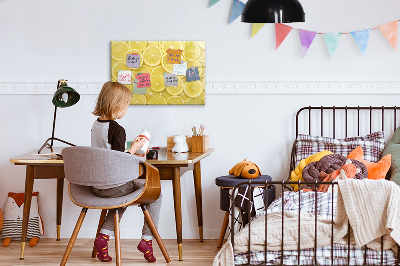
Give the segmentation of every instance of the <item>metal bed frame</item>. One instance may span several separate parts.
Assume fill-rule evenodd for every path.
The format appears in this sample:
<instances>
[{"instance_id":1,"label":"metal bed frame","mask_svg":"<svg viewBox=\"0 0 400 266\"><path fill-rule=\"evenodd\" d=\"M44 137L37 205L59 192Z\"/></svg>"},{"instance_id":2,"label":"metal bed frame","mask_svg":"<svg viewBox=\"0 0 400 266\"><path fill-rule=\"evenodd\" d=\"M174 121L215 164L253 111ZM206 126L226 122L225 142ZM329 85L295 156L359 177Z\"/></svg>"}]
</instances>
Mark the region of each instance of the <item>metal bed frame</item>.
<instances>
[{"instance_id":1,"label":"metal bed frame","mask_svg":"<svg viewBox=\"0 0 400 266\"><path fill-rule=\"evenodd\" d=\"M373 106L365 107L347 107L338 107L334 106L330 107L310 107L302 107L296 114L296 139L299 134L299 126L300 114L304 111L308 111L308 134L311 135L312 127L312 114L313 109L319 111L320 119L320 136L324 136L324 114L325 110L330 110L332 120L333 138L336 138L336 122L340 119L336 119L337 112L344 112L344 121L341 121L344 126L345 132L345 137L348 137L349 113L356 112L357 118L357 136L360 136L360 113L369 112L369 132L372 133L373 119L373 114L380 111L381 113L381 130L384 131L385 127L385 114L388 111L393 112L393 130L396 129L397 112L400 108L396 107L371 107ZM268 198L268 187L272 185L281 186L282 194L287 190L291 190L288 185L297 184L300 188L300 184L315 185L314 191L317 192L318 186L326 184L332 185L332 189L338 184L336 181L328 182L323 182L317 181L313 182L295 181L253 181L251 180L243 182L235 186L231 195L235 195L236 190L240 187L247 186L263 188L265 192L266 198ZM267 201L265 201L265 238L264 261L258 265L272 265L267 263L267 234L268 230L267 207ZM230 234L232 247L234 248L234 219L235 215L234 200L232 196L231 205L231 230ZM332 217L331 226L332 230L331 245L331 260L333 265L334 261L333 238L333 230L334 218L333 214L334 208L334 193L332 193ZM313 264L306 265L318 265L316 253L317 245L317 215L315 215L315 231ZM247 247L247 265L251 265L251 251L250 247L251 239L251 220L250 218L248 223L249 231L249 241ZM280 257L280 265L284 265L283 262L284 258L283 254L284 248L284 219L282 215L282 231ZM296 168L295 161L296 156L295 151L296 140L293 145L291 156L289 177L291 171ZM349 224L347 238L347 265L350 265L350 226ZM301 239L299 230L298 236L297 265L305 265L300 263L300 256L301 252L300 245ZM383 256L383 235L381 238L381 248L380 265L384 265ZM400 246L397 245L398 251L395 265L400 265ZM367 265L367 261L366 246L363 246L364 252L364 261L363 265ZM317 201L318 203L317 193L315 193L315 213L317 213ZM300 228L300 203L298 212L299 216L298 225ZM284 212L284 197L282 197L282 212ZM299 202L301 202L301 193L299 189ZM253 192L250 188L250 199Z\"/></svg>"}]
</instances>

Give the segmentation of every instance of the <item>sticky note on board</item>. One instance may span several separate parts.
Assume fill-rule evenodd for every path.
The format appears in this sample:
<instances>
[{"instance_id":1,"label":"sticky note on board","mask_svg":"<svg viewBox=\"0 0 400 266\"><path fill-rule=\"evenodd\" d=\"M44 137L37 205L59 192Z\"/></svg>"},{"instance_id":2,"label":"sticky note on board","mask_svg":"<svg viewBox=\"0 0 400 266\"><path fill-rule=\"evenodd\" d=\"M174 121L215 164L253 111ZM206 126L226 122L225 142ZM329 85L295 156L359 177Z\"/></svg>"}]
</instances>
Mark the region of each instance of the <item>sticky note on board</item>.
<instances>
[{"instance_id":1,"label":"sticky note on board","mask_svg":"<svg viewBox=\"0 0 400 266\"><path fill-rule=\"evenodd\" d=\"M125 70L122 70L118 71L118 82L122 84L129 85L127 84L132 84L132 72L130 71Z\"/></svg>"},{"instance_id":2,"label":"sticky note on board","mask_svg":"<svg viewBox=\"0 0 400 266\"><path fill-rule=\"evenodd\" d=\"M186 78L187 82L195 81L200 80L199 71L198 72L198 67L190 67L192 68L188 68L186 72Z\"/></svg>"},{"instance_id":3,"label":"sticky note on board","mask_svg":"<svg viewBox=\"0 0 400 266\"><path fill-rule=\"evenodd\" d=\"M133 83L133 88L132 93L135 94L145 94L147 93L147 89L146 87L140 88L137 87L137 83Z\"/></svg>"},{"instance_id":4,"label":"sticky note on board","mask_svg":"<svg viewBox=\"0 0 400 266\"><path fill-rule=\"evenodd\" d=\"M136 75L136 79L140 80L139 81L137 84L136 82L137 88L150 87L151 87L150 76L150 74L148 73L139 73Z\"/></svg>"},{"instance_id":5,"label":"sticky note on board","mask_svg":"<svg viewBox=\"0 0 400 266\"><path fill-rule=\"evenodd\" d=\"M173 69L172 73L177 75L181 75L185 76L186 74L187 66L187 62L183 62L182 64L175 64L173 65Z\"/></svg>"},{"instance_id":6,"label":"sticky note on board","mask_svg":"<svg viewBox=\"0 0 400 266\"><path fill-rule=\"evenodd\" d=\"M177 75L170 73L164 73L164 81L165 87L176 86L178 86L178 79Z\"/></svg>"},{"instance_id":7,"label":"sticky note on board","mask_svg":"<svg viewBox=\"0 0 400 266\"><path fill-rule=\"evenodd\" d=\"M140 66L140 55L138 54L133 53L131 54L127 54L126 61L126 63L127 67L132 68L139 68Z\"/></svg>"},{"instance_id":8,"label":"sticky note on board","mask_svg":"<svg viewBox=\"0 0 400 266\"><path fill-rule=\"evenodd\" d=\"M182 50L176 50L168 49L167 52L167 63L175 64L179 64L181 60Z\"/></svg>"}]
</instances>

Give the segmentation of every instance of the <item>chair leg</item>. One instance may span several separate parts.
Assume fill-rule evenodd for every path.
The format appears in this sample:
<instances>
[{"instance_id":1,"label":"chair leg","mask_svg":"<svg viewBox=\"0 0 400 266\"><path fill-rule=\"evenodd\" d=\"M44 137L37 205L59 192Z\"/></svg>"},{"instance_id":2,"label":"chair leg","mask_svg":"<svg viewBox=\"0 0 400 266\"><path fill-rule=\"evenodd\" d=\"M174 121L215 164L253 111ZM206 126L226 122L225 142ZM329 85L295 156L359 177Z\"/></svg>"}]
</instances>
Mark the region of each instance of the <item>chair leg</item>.
<instances>
[{"instance_id":1,"label":"chair leg","mask_svg":"<svg viewBox=\"0 0 400 266\"><path fill-rule=\"evenodd\" d=\"M221 229L219 240L217 246L217 248L221 248L223 240L224 240L224 238L228 224L229 220L229 211L226 211L225 214Z\"/></svg>"},{"instance_id":2,"label":"chair leg","mask_svg":"<svg viewBox=\"0 0 400 266\"><path fill-rule=\"evenodd\" d=\"M121 265L121 254L120 239L120 235L119 218L119 214L118 209L115 209L114 220L114 225L115 243L116 261L116 265L119 266Z\"/></svg>"},{"instance_id":3,"label":"chair leg","mask_svg":"<svg viewBox=\"0 0 400 266\"><path fill-rule=\"evenodd\" d=\"M95 240L97 238L104 223L107 212L107 209L102 209L102 211L100 217L97 231L96 236ZM92 257L92 258L96 258L97 252L97 251L94 245L93 244Z\"/></svg>"},{"instance_id":4,"label":"chair leg","mask_svg":"<svg viewBox=\"0 0 400 266\"><path fill-rule=\"evenodd\" d=\"M144 214L145 219L149 226L151 230L153 235L155 238L164 257L167 263L170 263L171 261L171 260L167 251L164 245L156 227L152 219L150 214L145 205L140 205Z\"/></svg>"},{"instance_id":5,"label":"chair leg","mask_svg":"<svg viewBox=\"0 0 400 266\"><path fill-rule=\"evenodd\" d=\"M82 208L82 210L79 217L73 232L67 247L61 262L60 265L63 266L65 265L71 252L73 246L78 234L84 219L87 212L87 208Z\"/></svg>"}]
</instances>

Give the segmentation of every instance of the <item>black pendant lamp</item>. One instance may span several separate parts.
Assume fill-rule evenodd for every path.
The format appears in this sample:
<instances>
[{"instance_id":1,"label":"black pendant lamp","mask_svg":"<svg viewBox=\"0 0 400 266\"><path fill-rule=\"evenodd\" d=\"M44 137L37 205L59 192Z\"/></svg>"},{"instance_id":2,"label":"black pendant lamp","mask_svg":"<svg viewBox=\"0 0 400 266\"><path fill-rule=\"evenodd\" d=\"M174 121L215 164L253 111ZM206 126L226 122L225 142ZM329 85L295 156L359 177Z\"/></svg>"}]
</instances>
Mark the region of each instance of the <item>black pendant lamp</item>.
<instances>
[{"instance_id":1,"label":"black pendant lamp","mask_svg":"<svg viewBox=\"0 0 400 266\"><path fill-rule=\"evenodd\" d=\"M254 23L282 23L301 22L305 22L305 14L303 8L301 4L298 0L248 0L244 7L242 14L241 22Z\"/></svg>"}]
</instances>

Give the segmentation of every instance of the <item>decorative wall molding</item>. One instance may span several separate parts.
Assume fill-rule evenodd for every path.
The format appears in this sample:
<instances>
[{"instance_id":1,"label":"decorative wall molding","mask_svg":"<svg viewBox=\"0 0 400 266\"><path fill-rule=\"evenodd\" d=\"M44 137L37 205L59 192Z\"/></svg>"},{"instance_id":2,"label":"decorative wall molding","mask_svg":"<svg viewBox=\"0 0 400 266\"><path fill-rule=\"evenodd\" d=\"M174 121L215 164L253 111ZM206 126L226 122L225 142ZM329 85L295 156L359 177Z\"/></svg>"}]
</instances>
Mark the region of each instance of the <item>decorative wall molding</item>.
<instances>
[{"instance_id":1,"label":"decorative wall molding","mask_svg":"<svg viewBox=\"0 0 400 266\"><path fill-rule=\"evenodd\" d=\"M271 82L265 81L260 82L230 81L210 81L206 83L206 93L209 94L288 94L400 94L400 81L394 81L390 82L386 81L373 81L369 82L363 81L326 81L322 82L312 81L275 81ZM29 95L54 94L56 83L39 83L0 83L0 94L4 95L25 94ZM69 83L69 85L77 90L80 94L87 95L97 95L99 92L103 83L99 82L82 82L78 83Z\"/></svg>"}]
</instances>

